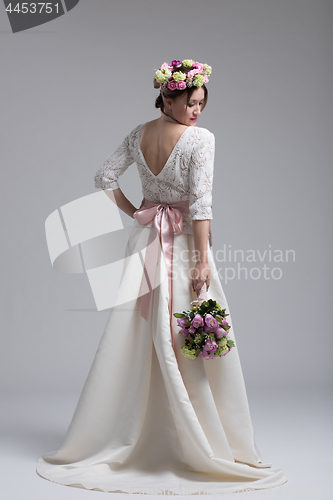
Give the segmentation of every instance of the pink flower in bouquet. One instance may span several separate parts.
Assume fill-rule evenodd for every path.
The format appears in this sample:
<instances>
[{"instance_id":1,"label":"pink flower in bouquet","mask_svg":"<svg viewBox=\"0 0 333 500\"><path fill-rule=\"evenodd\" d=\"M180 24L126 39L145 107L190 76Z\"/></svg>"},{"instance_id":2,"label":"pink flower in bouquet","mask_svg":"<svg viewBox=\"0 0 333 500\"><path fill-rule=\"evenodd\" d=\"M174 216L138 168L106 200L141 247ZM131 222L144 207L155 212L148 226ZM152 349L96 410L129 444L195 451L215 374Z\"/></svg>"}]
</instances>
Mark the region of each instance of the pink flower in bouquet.
<instances>
[{"instance_id":1,"label":"pink flower in bouquet","mask_svg":"<svg viewBox=\"0 0 333 500\"><path fill-rule=\"evenodd\" d=\"M204 322L203 318L200 314L196 314L192 320L191 322L194 327L197 328L204 326Z\"/></svg>"},{"instance_id":2,"label":"pink flower in bouquet","mask_svg":"<svg viewBox=\"0 0 333 500\"><path fill-rule=\"evenodd\" d=\"M189 333L194 334L196 332L196 328L191 325L188 329Z\"/></svg>"},{"instance_id":3,"label":"pink flower in bouquet","mask_svg":"<svg viewBox=\"0 0 333 500\"><path fill-rule=\"evenodd\" d=\"M207 314L205 318L205 322L207 325L208 326L214 329L218 326L218 322L217 321L211 314Z\"/></svg>"},{"instance_id":4,"label":"pink flower in bouquet","mask_svg":"<svg viewBox=\"0 0 333 500\"><path fill-rule=\"evenodd\" d=\"M228 334L229 333L225 331L222 327L219 326L215 329L214 330L215 336L220 339L224 336L227 336Z\"/></svg>"},{"instance_id":5,"label":"pink flower in bouquet","mask_svg":"<svg viewBox=\"0 0 333 500\"><path fill-rule=\"evenodd\" d=\"M225 326L229 326L228 322L224 319L226 318L223 318L221 322L222 325Z\"/></svg>"},{"instance_id":6,"label":"pink flower in bouquet","mask_svg":"<svg viewBox=\"0 0 333 500\"><path fill-rule=\"evenodd\" d=\"M171 82L170 80L167 86L169 90L174 90L178 87L177 86L176 82L172 80Z\"/></svg>"}]
</instances>

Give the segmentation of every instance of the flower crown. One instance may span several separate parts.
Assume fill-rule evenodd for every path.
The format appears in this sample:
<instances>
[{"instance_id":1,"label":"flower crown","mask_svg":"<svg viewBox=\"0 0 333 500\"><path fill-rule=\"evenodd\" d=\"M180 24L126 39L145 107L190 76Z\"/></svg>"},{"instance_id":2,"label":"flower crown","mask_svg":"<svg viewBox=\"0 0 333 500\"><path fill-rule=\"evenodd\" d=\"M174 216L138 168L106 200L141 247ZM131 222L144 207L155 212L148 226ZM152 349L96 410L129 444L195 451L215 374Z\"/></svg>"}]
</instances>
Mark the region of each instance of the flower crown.
<instances>
[{"instance_id":1,"label":"flower crown","mask_svg":"<svg viewBox=\"0 0 333 500\"><path fill-rule=\"evenodd\" d=\"M166 88L170 90L183 90L194 86L198 88L202 87L203 84L209 82L208 77L211 74L212 70L211 66L194 61L190 59L186 59L182 61L173 60L170 66L165 61L162 65L155 73L154 80L154 88ZM186 73L176 70L181 67L186 68L193 68Z\"/></svg>"}]
</instances>

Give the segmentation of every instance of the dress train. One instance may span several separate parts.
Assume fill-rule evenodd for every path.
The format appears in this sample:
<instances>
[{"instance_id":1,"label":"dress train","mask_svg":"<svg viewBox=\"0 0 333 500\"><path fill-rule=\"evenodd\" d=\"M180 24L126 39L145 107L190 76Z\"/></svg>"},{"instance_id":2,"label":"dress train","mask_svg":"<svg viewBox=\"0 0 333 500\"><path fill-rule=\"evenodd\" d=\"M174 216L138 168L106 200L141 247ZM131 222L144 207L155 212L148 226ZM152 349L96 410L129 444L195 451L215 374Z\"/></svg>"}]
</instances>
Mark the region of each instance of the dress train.
<instances>
[{"instance_id":1,"label":"dress train","mask_svg":"<svg viewBox=\"0 0 333 500\"><path fill-rule=\"evenodd\" d=\"M191 360L181 354L180 347L185 342L182 334L176 335L176 353L172 347L170 327L168 280L163 255L159 255L156 277L161 283L153 291L152 302L148 322L141 317L140 298L123 303L123 297L138 296L142 280L142 266L138 266L138 252L146 246L149 234L149 228L134 226L128 241L122 279L118 294L119 303L112 310L61 448L39 458L36 471L45 478L61 484L112 492L159 494L225 493L268 488L284 484L287 480L283 471L270 469L272 464L263 462L256 446L242 371L230 314L228 321L231 326L229 334L236 346L226 356L212 360L206 360L201 357ZM191 301L196 298L188 278L194 249L193 234L182 234L174 236L173 287L173 313L188 309ZM211 274L211 284L207 295L218 302L230 312L217 272L210 247L207 248Z\"/></svg>"}]
</instances>

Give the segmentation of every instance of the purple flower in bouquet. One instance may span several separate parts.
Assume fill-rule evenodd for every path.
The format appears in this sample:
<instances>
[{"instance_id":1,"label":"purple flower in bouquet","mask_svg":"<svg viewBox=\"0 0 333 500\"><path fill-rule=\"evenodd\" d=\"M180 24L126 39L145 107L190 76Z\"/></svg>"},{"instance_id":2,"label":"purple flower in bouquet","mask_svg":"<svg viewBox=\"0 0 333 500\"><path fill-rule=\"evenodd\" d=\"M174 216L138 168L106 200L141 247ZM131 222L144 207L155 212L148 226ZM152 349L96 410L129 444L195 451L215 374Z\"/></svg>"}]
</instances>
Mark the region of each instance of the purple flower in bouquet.
<instances>
[{"instance_id":1,"label":"purple flower in bouquet","mask_svg":"<svg viewBox=\"0 0 333 500\"><path fill-rule=\"evenodd\" d=\"M214 351L207 351L203 350L199 352L198 356L203 356L204 359L214 359Z\"/></svg>"},{"instance_id":2,"label":"purple flower in bouquet","mask_svg":"<svg viewBox=\"0 0 333 500\"><path fill-rule=\"evenodd\" d=\"M181 327L180 333L184 335L186 338L189 337L189 330L187 328L183 327L182 329Z\"/></svg>"},{"instance_id":3,"label":"purple flower in bouquet","mask_svg":"<svg viewBox=\"0 0 333 500\"><path fill-rule=\"evenodd\" d=\"M192 325L188 328L189 333L194 334L196 332L196 328Z\"/></svg>"},{"instance_id":4,"label":"purple flower in bouquet","mask_svg":"<svg viewBox=\"0 0 333 500\"><path fill-rule=\"evenodd\" d=\"M194 328L198 328L204 326L204 322L203 318L200 314L196 314L191 322Z\"/></svg>"},{"instance_id":5,"label":"purple flower in bouquet","mask_svg":"<svg viewBox=\"0 0 333 500\"><path fill-rule=\"evenodd\" d=\"M218 348L218 344L213 339L209 338L208 338L205 343L204 348L199 354L200 355L201 354L204 358L205 359L214 359L214 353Z\"/></svg>"},{"instance_id":6,"label":"purple flower in bouquet","mask_svg":"<svg viewBox=\"0 0 333 500\"><path fill-rule=\"evenodd\" d=\"M211 328L215 329L218 325L218 321L210 314L206 314L205 321L206 325Z\"/></svg>"},{"instance_id":7,"label":"purple flower in bouquet","mask_svg":"<svg viewBox=\"0 0 333 500\"><path fill-rule=\"evenodd\" d=\"M229 326L228 322L224 319L226 318L222 318L221 323L223 326Z\"/></svg>"},{"instance_id":8,"label":"purple flower in bouquet","mask_svg":"<svg viewBox=\"0 0 333 500\"><path fill-rule=\"evenodd\" d=\"M204 332L208 333L208 334L213 332L215 329L205 324L204 328Z\"/></svg>"},{"instance_id":9,"label":"purple flower in bouquet","mask_svg":"<svg viewBox=\"0 0 333 500\"><path fill-rule=\"evenodd\" d=\"M214 352L218 348L218 344L213 339L209 338L208 338L205 343L204 348L205 351Z\"/></svg>"},{"instance_id":10,"label":"purple flower in bouquet","mask_svg":"<svg viewBox=\"0 0 333 500\"><path fill-rule=\"evenodd\" d=\"M224 336L226 336L228 335L228 331L227 333L222 327L218 326L215 330L214 328L214 333L217 338L220 339Z\"/></svg>"},{"instance_id":11,"label":"purple flower in bouquet","mask_svg":"<svg viewBox=\"0 0 333 500\"><path fill-rule=\"evenodd\" d=\"M185 326L189 319L187 316L185 316L181 318L177 318L177 322L178 326L182 327L183 328Z\"/></svg>"}]
</instances>

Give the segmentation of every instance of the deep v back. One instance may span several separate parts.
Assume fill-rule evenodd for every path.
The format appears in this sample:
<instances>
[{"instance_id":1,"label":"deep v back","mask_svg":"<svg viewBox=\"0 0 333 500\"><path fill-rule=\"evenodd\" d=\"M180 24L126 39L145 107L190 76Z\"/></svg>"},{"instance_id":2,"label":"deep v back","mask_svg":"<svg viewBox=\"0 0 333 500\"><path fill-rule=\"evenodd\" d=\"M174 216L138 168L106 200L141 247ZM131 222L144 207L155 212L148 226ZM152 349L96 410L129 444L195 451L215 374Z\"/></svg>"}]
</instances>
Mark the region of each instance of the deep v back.
<instances>
[{"instance_id":1,"label":"deep v back","mask_svg":"<svg viewBox=\"0 0 333 500\"><path fill-rule=\"evenodd\" d=\"M141 148L142 138L142 127L147 124L143 124L140 129L138 139L139 143L138 145L143 162L145 166L153 176L158 177L167 166L172 160L185 135L186 135L187 131L190 127L185 128L175 141L173 141L173 146L169 147L170 152L163 164L161 168L155 173L156 169L149 166L147 159L147 151L146 156ZM159 142L160 138L155 134L151 134L152 140ZM145 131L145 141L149 143L149 131L147 137L147 131ZM159 150L156 156L159 156L160 152ZM169 143L172 141L168 141Z\"/></svg>"}]
</instances>

